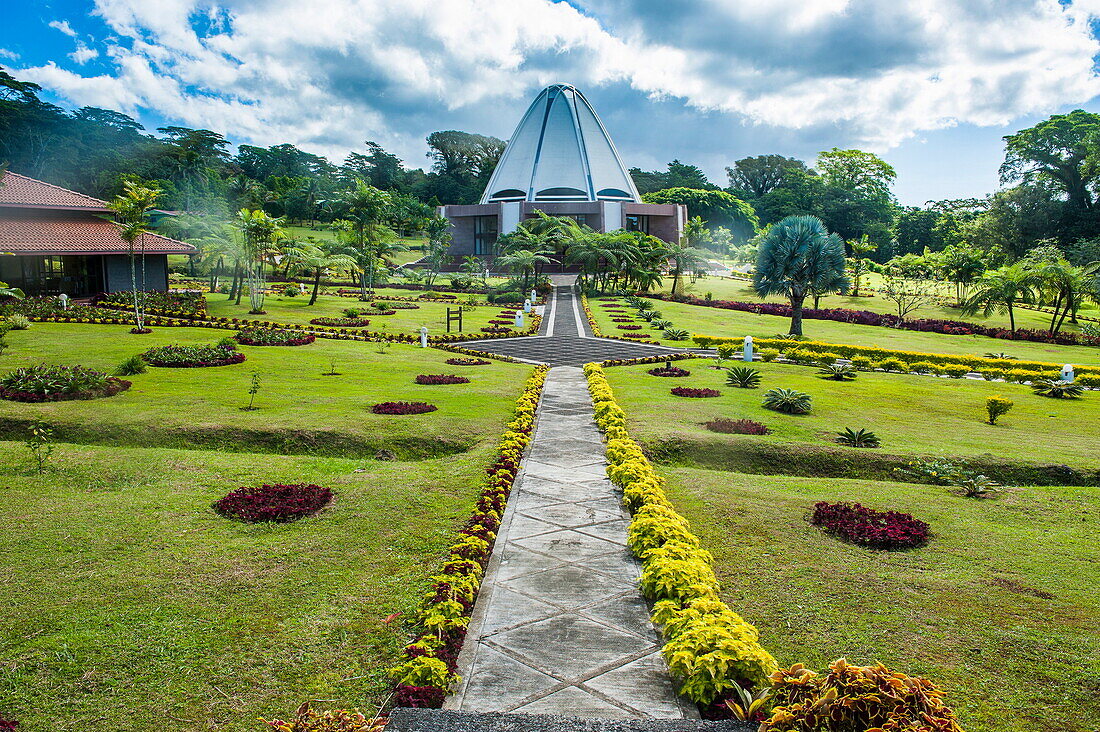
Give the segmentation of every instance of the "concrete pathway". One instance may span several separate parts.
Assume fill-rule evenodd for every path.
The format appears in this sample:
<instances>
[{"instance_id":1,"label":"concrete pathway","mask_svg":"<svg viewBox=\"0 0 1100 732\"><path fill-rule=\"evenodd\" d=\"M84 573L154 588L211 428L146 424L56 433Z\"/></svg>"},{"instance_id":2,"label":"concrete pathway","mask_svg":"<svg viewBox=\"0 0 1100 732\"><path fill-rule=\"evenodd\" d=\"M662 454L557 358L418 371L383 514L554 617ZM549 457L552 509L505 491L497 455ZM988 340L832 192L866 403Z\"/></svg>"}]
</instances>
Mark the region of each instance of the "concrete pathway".
<instances>
[{"instance_id":1,"label":"concrete pathway","mask_svg":"<svg viewBox=\"0 0 1100 732\"><path fill-rule=\"evenodd\" d=\"M660 652L661 640L649 620L648 606L638 591L639 566L625 546L629 518L605 473L604 446L593 420L591 401L581 368L563 366L551 369L545 385L531 449L516 482L475 609L469 635L458 664L463 681L444 708L468 711L574 715L584 717L673 719L698 717L694 708L676 695ZM559 308L549 340L557 340L559 331L578 333L580 326L573 314Z\"/></svg>"}]
</instances>

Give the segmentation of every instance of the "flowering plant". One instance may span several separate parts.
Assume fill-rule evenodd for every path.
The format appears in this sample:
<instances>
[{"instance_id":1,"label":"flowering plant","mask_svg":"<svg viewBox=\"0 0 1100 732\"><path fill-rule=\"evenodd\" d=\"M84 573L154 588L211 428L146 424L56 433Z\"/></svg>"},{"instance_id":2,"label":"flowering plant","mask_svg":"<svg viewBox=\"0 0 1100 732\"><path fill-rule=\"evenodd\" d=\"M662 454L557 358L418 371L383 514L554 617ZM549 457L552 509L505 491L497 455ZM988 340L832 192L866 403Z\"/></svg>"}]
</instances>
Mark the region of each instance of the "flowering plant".
<instances>
[{"instance_id":1,"label":"flowering plant","mask_svg":"<svg viewBox=\"0 0 1100 732\"><path fill-rule=\"evenodd\" d=\"M287 522L318 512L332 501L332 493L330 489L311 484L265 484L259 487L241 487L215 502L214 509L222 515L248 522Z\"/></svg>"},{"instance_id":2,"label":"flowering plant","mask_svg":"<svg viewBox=\"0 0 1100 732\"><path fill-rule=\"evenodd\" d=\"M474 366L489 365L492 361L478 358L463 358L458 357L454 358L450 358L445 361L448 365Z\"/></svg>"},{"instance_id":3,"label":"flowering plant","mask_svg":"<svg viewBox=\"0 0 1100 732\"><path fill-rule=\"evenodd\" d=\"M459 384L469 383L470 379L463 376L442 374L434 375L422 375L415 377L415 383L422 385L436 385Z\"/></svg>"},{"instance_id":4,"label":"flowering plant","mask_svg":"<svg viewBox=\"0 0 1100 732\"><path fill-rule=\"evenodd\" d=\"M23 402L38 402L93 399L112 396L131 387L131 382L107 375L79 365L71 366L41 364L36 366L22 367L0 377L0 398Z\"/></svg>"},{"instance_id":5,"label":"flowering plant","mask_svg":"<svg viewBox=\"0 0 1100 732\"><path fill-rule=\"evenodd\" d=\"M436 411L437 407L433 404L422 402L409 402L399 401L397 402L385 402L376 404L372 406L371 411L376 414L396 415L421 414Z\"/></svg>"},{"instance_id":6,"label":"flowering plant","mask_svg":"<svg viewBox=\"0 0 1100 732\"><path fill-rule=\"evenodd\" d=\"M659 377L684 377L689 376L691 372L689 370L669 365L663 366L651 369L646 372L651 375Z\"/></svg>"},{"instance_id":7,"label":"flowering plant","mask_svg":"<svg viewBox=\"0 0 1100 732\"><path fill-rule=\"evenodd\" d=\"M318 317L310 320L310 324L334 327L364 327L370 324L370 319L362 317Z\"/></svg>"},{"instance_id":8,"label":"flowering plant","mask_svg":"<svg viewBox=\"0 0 1100 732\"><path fill-rule=\"evenodd\" d=\"M922 545L927 542L929 535L929 525L907 514L893 511L881 512L864 507L858 503L831 503L822 501L815 504L814 512L811 519L812 524L824 527L827 532L852 543L874 549L905 549Z\"/></svg>"},{"instance_id":9,"label":"flowering plant","mask_svg":"<svg viewBox=\"0 0 1100 732\"><path fill-rule=\"evenodd\" d=\"M294 333L288 330L276 328L251 327L240 330L235 337L238 342L245 345L258 346L296 346L309 344L315 342L315 336L307 333Z\"/></svg>"},{"instance_id":10,"label":"flowering plant","mask_svg":"<svg viewBox=\"0 0 1100 732\"><path fill-rule=\"evenodd\" d=\"M235 345L228 343L201 345L181 345L177 344L153 347L142 353L141 357L147 364L160 367L176 367L180 368L221 366L241 363L246 360L245 355L237 350Z\"/></svg>"},{"instance_id":11,"label":"flowering plant","mask_svg":"<svg viewBox=\"0 0 1100 732\"><path fill-rule=\"evenodd\" d=\"M674 395L683 397L698 398L708 398L717 397L721 395L720 391L714 389L704 388L678 387L674 387L669 391Z\"/></svg>"}]
</instances>

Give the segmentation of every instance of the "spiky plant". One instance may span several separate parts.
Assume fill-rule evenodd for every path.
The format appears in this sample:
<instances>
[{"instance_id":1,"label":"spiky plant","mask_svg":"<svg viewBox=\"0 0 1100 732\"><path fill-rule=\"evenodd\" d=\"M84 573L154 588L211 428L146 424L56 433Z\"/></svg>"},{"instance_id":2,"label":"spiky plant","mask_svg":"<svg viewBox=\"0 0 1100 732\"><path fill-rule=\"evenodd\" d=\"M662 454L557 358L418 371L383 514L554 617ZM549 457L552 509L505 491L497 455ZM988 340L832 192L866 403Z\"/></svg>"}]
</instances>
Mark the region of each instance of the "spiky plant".
<instances>
[{"instance_id":1,"label":"spiky plant","mask_svg":"<svg viewBox=\"0 0 1100 732\"><path fill-rule=\"evenodd\" d=\"M762 380L762 374L757 370L753 368L745 366L740 366L727 369L727 377L726 381L727 385L742 388L750 389L758 387Z\"/></svg>"},{"instance_id":2,"label":"spiky plant","mask_svg":"<svg viewBox=\"0 0 1100 732\"><path fill-rule=\"evenodd\" d=\"M812 396L797 390L785 388L775 388L765 392L762 403L765 408L789 414L806 414L812 409Z\"/></svg>"},{"instance_id":3,"label":"spiky plant","mask_svg":"<svg viewBox=\"0 0 1100 732\"><path fill-rule=\"evenodd\" d=\"M1001 360L1017 360L1016 356L1011 355L1001 352L990 352L984 354L984 358L990 359Z\"/></svg>"},{"instance_id":4,"label":"spiky plant","mask_svg":"<svg viewBox=\"0 0 1100 732\"><path fill-rule=\"evenodd\" d=\"M1083 387L1079 384L1074 382L1057 379L1042 379L1033 382L1031 386L1035 393L1046 397L1059 399L1068 398L1077 398L1081 396L1083 392Z\"/></svg>"},{"instance_id":5,"label":"spiky plant","mask_svg":"<svg viewBox=\"0 0 1100 732\"><path fill-rule=\"evenodd\" d=\"M845 381L855 379L858 372L851 364L833 363L824 365L818 373L826 379L837 381Z\"/></svg>"},{"instance_id":6,"label":"spiky plant","mask_svg":"<svg viewBox=\"0 0 1100 732\"><path fill-rule=\"evenodd\" d=\"M664 329L663 334L664 337L670 340L677 341L685 341L689 339L690 335L688 331L684 329L670 327Z\"/></svg>"},{"instance_id":7,"label":"spiky plant","mask_svg":"<svg viewBox=\"0 0 1100 732\"><path fill-rule=\"evenodd\" d=\"M650 327L655 329L662 330L669 328L673 325L672 321L664 319L655 319L650 322Z\"/></svg>"},{"instance_id":8,"label":"spiky plant","mask_svg":"<svg viewBox=\"0 0 1100 732\"><path fill-rule=\"evenodd\" d=\"M977 474L968 473L957 476L957 482L966 497L981 498L1000 490L1000 485L984 474Z\"/></svg>"},{"instance_id":9,"label":"spiky plant","mask_svg":"<svg viewBox=\"0 0 1100 732\"><path fill-rule=\"evenodd\" d=\"M660 319L662 315L660 311L648 309L638 311L638 316L647 321L652 321L656 319Z\"/></svg>"},{"instance_id":10,"label":"spiky plant","mask_svg":"<svg viewBox=\"0 0 1100 732\"><path fill-rule=\"evenodd\" d=\"M845 428L845 430L839 433L836 439L837 442L843 445L859 448L876 448L880 446L881 442L880 438L874 433L863 428L854 431L850 428Z\"/></svg>"},{"instance_id":11,"label":"spiky plant","mask_svg":"<svg viewBox=\"0 0 1100 732\"><path fill-rule=\"evenodd\" d=\"M634 301L629 303L631 306L636 308L639 310L648 310L652 309L653 303L651 300L642 299L638 298L634 298Z\"/></svg>"}]
</instances>

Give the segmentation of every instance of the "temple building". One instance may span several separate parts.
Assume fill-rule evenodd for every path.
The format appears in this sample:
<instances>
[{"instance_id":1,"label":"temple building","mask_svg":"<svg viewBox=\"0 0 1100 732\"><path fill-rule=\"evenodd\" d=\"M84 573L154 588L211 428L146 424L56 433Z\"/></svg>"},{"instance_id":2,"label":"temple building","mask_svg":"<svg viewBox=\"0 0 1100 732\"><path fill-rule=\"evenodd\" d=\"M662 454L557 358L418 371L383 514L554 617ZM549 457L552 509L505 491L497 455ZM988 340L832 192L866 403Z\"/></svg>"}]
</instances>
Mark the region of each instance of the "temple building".
<instances>
[{"instance_id":1,"label":"temple building","mask_svg":"<svg viewBox=\"0 0 1100 732\"><path fill-rule=\"evenodd\" d=\"M105 219L111 213L105 201L8 171L0 182L0 280L21 289L29 296L63 294L79 297L105 292L128 291L131 287L128 244L120 237L118 226ZM193 245L147 232L133 246L140 257L143 251L144 266L138 266L138 289L166 291L168 287L168 254L190 255L197 253Z\"/></svg>"},{"instance_id":2,"label":"temple building","mask_svg":"<svg viewBox=\"0 0 1100 732\"><path fill-rule=\"evenodd\" d=\"M622 229L645 232L666 241L678 241L686 218L686 207L675 204L645 204L598 116L584 95L571 85L557 84L545 88L531 104L511 137L478 204L441 206L439 212L451 222L452 245L449 253L454 256L491 255L498 236L511 232L523 221L537 216L536 210L555 216L568 216L597 231L606 232Z\"/></svg>"}]
</instances>

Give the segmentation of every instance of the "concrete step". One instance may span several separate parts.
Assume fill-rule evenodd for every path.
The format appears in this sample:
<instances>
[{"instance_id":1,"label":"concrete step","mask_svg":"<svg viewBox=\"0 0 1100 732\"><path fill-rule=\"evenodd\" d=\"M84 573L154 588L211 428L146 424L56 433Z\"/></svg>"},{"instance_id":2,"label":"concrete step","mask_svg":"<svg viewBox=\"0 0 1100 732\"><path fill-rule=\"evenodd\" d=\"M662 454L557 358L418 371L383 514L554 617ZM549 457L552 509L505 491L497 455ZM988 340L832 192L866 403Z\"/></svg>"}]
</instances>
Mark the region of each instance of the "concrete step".
<instances>
[{"instance_id":1,"label":"concrete step","mask_svg":"<svg viewBox=\"0 0 1100 732\"><path fill-rule=\"evenodd\" d=\"M451 710L399 708L393 711L385 732L755 732L758 725L731 721L628 719L605 719L542 715L467 712Z\"/></svg>"}]
</instances>

